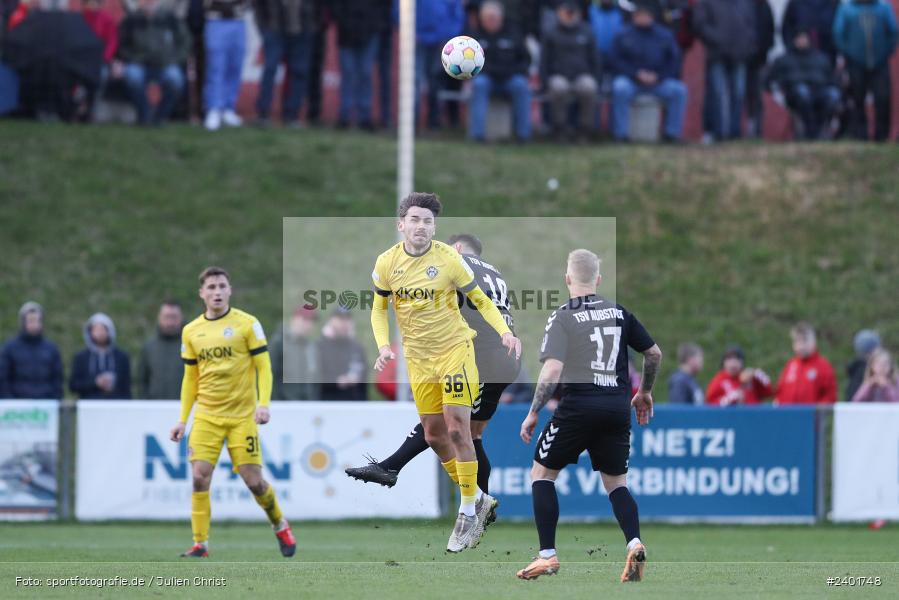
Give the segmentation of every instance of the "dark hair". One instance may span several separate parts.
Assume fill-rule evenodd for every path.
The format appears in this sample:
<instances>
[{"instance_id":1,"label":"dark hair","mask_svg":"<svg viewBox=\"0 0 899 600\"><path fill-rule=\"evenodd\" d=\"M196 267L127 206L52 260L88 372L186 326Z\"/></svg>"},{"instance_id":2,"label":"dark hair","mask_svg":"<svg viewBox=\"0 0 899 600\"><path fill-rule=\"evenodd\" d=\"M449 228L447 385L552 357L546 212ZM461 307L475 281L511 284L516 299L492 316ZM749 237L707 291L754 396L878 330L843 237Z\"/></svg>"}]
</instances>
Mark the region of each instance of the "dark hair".
<instances>
[{"instance_id":1,"label":"dark hair","mask_svg":"<svg viewBox=\"0 0 899 600\"><path fill-rule=\"evenodd\" d=\"M220 267L212 266L206 268L200 273L199 277L199 281L201 288L207 278L215 276L223 276L230 282L230 277L227 271Z\"/></svg>"},{"instance_id":2,"label":"dark hair","mask_svg":"<svg viewBox=\"0 0 899 600\"><path fill-rule=\"evenodd\" d=\"M173 298L165 298L161 304L161 306L169 306L177 308L180 310L182 307L179 301Z\"/></svg>"},{"instance_id":3,"label":"dark hair","mask_svg":"<svg viewBox=\"0 0 899 600\"><path fill-rule=\"evenodd\" d=\"M453 245L457 243L462 243L468 247L479 257L482 253L482 243L474 234L461 233L459 234L455 234L449 237L447 242L449 245Z\"/></svg>"},{"instance_id":4,"label":"dark hair","mask_svg":"<svg viewBox=\"0 0 899 600\"><path fill-rule=\"evenodd\" d=\"M419 207L427 209L431 211L436 218L441 211L442 205L437 194L421 192L413 192L401 201L398 213L400 218L404 218L411 207Z\"/></svg>"}]
</instances>

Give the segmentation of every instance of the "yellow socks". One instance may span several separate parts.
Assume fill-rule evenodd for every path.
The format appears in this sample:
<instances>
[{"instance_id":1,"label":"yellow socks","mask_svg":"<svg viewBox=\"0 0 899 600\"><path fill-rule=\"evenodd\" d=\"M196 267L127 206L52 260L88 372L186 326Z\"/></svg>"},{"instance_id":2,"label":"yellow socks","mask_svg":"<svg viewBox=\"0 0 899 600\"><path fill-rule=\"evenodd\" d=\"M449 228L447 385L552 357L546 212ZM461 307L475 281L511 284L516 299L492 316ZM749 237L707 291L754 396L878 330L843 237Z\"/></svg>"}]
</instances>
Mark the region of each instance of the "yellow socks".
<instances>
[{"instance_id":1,"label":"yellow socks","mask_svg":"<svg viewBox=\"0 0 899 600\"><path fill-rule=\"evenodd\" d=\"M256 501L263 509L272 525L278 527L283 518L283 514L278 503L273 487L269 484L267 489L262 495L254 496Z\"/></svg>"},{"instance_id":2,"label":"yellow socks","mask_svg":"<svg viewBox=\"0 0 899 600\"><path fill-rule=\"evenodd\" d=\"M457 470L457 462L455 458L451 458L449 461L441 463L448 474L455 483L459 485L459 478Z\"/></svg>"},{"instance_id":3,"label":"yellow socks","mask_svg":"<svg viewBox=\"0 0 899 600\"><path fill-rule=\"evenodd\" d=\"M194 543L208 543L211 515L211 511L209 491L199 492L192 492L191 509L191 522L193 534Z\"/></svg>"},{"instance_id":4,"label":"yellow socks","mask_svg":"<svg viewBox=\"0 0 899 600\"><path fill-rule=\"evenodd\" d=\"M473 516L478 489L477 482L478 461L468 461L466 462L457 462L456 466L461 495L461 500L460 511L469 516Z\"/></svg>"}]
</instances>

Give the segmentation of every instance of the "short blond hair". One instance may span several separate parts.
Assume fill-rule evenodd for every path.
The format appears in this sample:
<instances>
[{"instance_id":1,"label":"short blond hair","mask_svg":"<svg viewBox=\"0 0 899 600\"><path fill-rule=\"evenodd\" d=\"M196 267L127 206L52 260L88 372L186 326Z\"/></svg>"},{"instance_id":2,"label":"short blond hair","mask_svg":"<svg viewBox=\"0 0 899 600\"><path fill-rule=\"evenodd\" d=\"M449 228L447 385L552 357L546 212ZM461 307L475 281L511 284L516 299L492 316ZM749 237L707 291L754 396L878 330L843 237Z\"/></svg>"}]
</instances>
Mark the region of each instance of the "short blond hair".
<instances>
[{"instance_id":1,"label":"short blond hair","mask_svg":"<svg viewBox=\"0 0 899 600\"><path fill-rule=\"evenodd\" d=\"M585 249L576 249L569 253L567 262L568 272L573 282L586 285L594 285L600 274L601 259L594 253Z\"/></svg>"}]
</instances>

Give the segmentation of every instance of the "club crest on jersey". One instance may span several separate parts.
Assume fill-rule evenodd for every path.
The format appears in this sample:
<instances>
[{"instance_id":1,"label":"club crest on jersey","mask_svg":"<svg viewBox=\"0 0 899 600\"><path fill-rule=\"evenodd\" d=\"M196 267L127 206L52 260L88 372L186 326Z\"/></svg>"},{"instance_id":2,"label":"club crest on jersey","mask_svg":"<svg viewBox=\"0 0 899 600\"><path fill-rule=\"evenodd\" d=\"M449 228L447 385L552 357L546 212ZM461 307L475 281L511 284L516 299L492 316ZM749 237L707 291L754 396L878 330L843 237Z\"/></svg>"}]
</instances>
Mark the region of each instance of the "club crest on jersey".
<instances>
[{"instance_id":1,"label":"club crest on jersey","mask_svg":"<svg viewBox=\"0 0 899 600\"><path fill-rule=\"evenodd\" d=\"M229 338L233 336L234 334L233 328L229 326L224 329L223 334L224 337Z\"/></svg>"},{"instance_id":2,"label":"club crest on jersey","mask_svg":"<svg viewBox=\"0 0 899 600\"><path fill-rule=\"evenodd\" d=\"M434 279L438 274L438 270L434 265L430 266L426 269L426 274L430 279Z\"/></svg>"}]
</instances>

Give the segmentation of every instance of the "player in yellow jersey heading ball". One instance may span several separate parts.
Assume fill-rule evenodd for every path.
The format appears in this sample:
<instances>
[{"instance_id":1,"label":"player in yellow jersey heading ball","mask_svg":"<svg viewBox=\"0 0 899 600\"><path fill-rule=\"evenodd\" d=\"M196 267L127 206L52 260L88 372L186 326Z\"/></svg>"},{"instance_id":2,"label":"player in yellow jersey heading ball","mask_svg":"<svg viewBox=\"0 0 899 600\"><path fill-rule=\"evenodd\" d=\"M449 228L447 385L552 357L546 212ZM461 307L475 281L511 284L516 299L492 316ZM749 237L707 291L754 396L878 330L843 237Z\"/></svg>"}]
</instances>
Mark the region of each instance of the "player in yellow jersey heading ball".
<instances>
[{"instance_id":1,"label":"player in yellow jersey heading ball","mask_svg":"<svg viewBox=\"0 0 899 600\"><path fill-rule=\"evenodd\" d=\"M186 423L195 404L194 421L188 439L188 455L192 468L193 487L191 517L194 545L182 557L207 557L210 522L210 485L213 472L223 446L226 442L233 465L271 522L283 556L294 556L296 541L278 503L273 487L263 478L258 426L266 424L270 418L269 408L272 386L272 371L264 332L258 320L250 314L231 307L229 303L232 290L228 273L219 267L209 267L200 274L200 296L205 304L205 312L183 329L181 354L185 367L181 393L181 413L179 421L171 432L171 439L179 443L184 436Z\"/></svg>"},{"instance_id":2,"label":"player in yellow jersey heading ball","mask_svg":"<svg viewBox=\"0 0 899 600\"><path fill-rule=\"evenodd\" d=\"M372 276L376 294L371 320L379 352L374 368L380 371L395 356L390 347L387 306L392 299L401 335L412 392L428 444L435 451L449 475L460 486L461 500L458 518L447 545L447 551L456 552L477 546L486 525L493 519L497 501L477 487L477 460L470 429L471 408L480 387L472 340L475 334L459 312L456 290L461 290L502 338L502 344L518 358L521 353L521 343L512 333L494 303L476 284L472 271L453 247L433 239L436 229L435 219L443 208L436 194L412 193L401 202L397 227L405 239L378 256Z\"/></svg>"}]
</instances>

